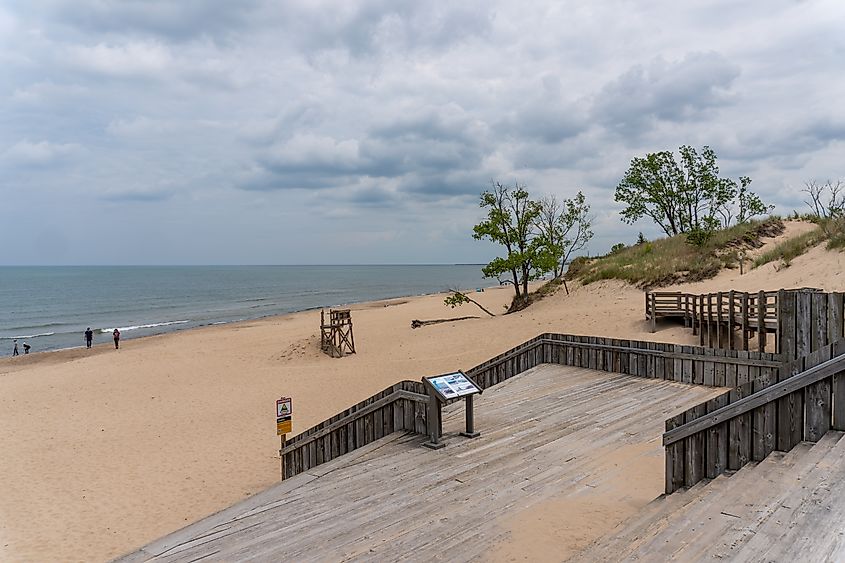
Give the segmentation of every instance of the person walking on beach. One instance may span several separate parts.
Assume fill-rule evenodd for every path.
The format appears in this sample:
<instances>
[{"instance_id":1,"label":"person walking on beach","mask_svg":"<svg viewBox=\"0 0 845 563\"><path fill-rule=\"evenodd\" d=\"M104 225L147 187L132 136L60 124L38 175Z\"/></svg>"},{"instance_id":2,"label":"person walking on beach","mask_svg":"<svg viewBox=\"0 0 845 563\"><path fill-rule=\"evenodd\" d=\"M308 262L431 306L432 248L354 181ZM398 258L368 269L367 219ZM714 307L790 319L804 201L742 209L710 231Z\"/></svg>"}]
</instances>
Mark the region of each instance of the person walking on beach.
<instances>
[{"instance_id":1,"label":"person walking on beach","mask_svg":"<svg viewBox=\"0 0 845 563\"><path fill-rule=\"evenodd\" d=\"M24 352L25 355L29 354L30 349L31 347L28 343L24 342L23 344Z\"/></svg>"},{"instance_id":2,"label":"person walking on beach","mask_svg":"<svg viewBox=\"0 0 845 563\"><path fill-rule=\"evenodd\" d=\"M86 342L86 347L90 349L92 345L93 333L90 327L88 327L84 333Z\"/></svg>"},{"instance_id":3,"label":"person walking on beach","mask_svg":"<svg viewBox=\"0 0 845 563\"><path fill-rule=\"evenodd\" d=\"M113 337L114 341L115 349L118 349L119 347L120 331L116 327L113 332Z\"/></svg>"},{"instance_id":4,"label":"person walking on beach","mask_svg":"<svg viewBox=\"0 0 845 563\"><path fill-rule=\"evenodd\" d=\"M14 345L13 350L12 356L17 356L20 354L19 353L17 341L16 338L13 342Z\"/></svg>"}]
</instances>

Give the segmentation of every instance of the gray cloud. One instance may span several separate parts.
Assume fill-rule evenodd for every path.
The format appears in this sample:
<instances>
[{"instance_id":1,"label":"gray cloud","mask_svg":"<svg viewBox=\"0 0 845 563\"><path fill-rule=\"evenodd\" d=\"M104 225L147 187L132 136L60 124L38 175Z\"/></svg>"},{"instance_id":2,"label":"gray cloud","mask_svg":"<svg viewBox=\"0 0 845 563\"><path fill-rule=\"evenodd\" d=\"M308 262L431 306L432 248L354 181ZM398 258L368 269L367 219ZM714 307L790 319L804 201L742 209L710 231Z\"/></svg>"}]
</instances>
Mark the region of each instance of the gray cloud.
<instances>
[{"instance_id":1,"label":"gray cloud","mask_svg":"<svg viewBox=\"0 0 845 563\"><path fill-rule=\"evenodd\" d=\"M228 38L244 30L259 3L254 0L241 0L234 2L223 0L181 0L174 2L167 0L99 0L95 2L71 2L57 1L47 2L40 16L48 18L60 25L73 28L84 34L107 35L133 34L151 36L174 41L185 41L198 38Z\"/></svg>"},{"instance_id":2,"label":"gray cloud","mask_svg":"<svg viewBox=\"0 0 845 563\"><path fill-rule=\"evenodd\" d=\"M647 66L636 65L605 86L596 97L593 109L595 119L609 127L629 135L651 127L653 121L692 121L711 115L713 111L732 102L730 89L740 74L740 68L717 53L690 53L678 62L668 62L661 57L654 59Z\"/></svg>"},{"instance_id":3,"label":"gray cloud","mask_svg":"<svg viewBox=\"0 0 845 563\"><path fill-rule=\"evenodd\" d=\"M122 254L91 256L71 244L60 257L63 262L305 262L318 253L324 263L349 260L315 238L308 247L254 242L296 240L323 214L334 219L321 226L325 240L351 240L372 225L386 223L371 244L354 245L361 261L382 262L391 256L440 256L443 262L484 261L493 250L470 239L471 225L479 219L477 196L493 179L526 181L531 191L571 197L575 188L585 190L602 222L596 245L632 239L649 225L627 226L618 221L612 192L632 157L685 144L714 146L726 175L750 174L763 198L791 211L794 188L810 177L841 177L841 149L845 134L840 71L845 35L835 33L845 19L845 3L817 1L641 3L613 0L584 9L574 2L531 7L511 0L414 2L410 0L274 1L50 0L0 4L0 200L41 211L33 221L1 207L0 238L14 239L22 232L123 231ZM4 255L7 263L27 263L47 255L25 241ZM203 233L188 250L171 242L180 233ZM147 230L152 217L168 227L153 237Z\"/></svg>"}]
</instances>

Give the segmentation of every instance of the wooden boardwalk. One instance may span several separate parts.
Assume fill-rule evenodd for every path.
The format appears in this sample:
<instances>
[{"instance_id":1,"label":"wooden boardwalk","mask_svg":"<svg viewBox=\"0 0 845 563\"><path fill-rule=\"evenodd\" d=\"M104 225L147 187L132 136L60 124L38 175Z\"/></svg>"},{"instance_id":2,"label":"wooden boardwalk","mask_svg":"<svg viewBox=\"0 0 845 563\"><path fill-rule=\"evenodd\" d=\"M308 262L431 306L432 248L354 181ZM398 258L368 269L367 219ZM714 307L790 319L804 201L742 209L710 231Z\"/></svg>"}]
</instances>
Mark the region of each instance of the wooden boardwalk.
<instances>
[{"instance_id":1,"label":"wooden boardwalk","mask_svg":"<svg viewBox=\"0 0 845 563\"><path fill-rule=\"evenodd\" d=\"M816 444L803 442L787 453L775 452L759 463L747 465L733 475L721 475L711 481L702 481L687 491L660 498L576 557L576 561L767 561L841 561L845 560L845 469L845 443L842 432L830 431Z\"/></svg>"},{"instance_id":2,"label":"wooden boardwalk","mask_svg":"<svg viewBox=\"0 0 845 563\"><path fill-rule=\"evenodd\" d=\"M306 471L230 508L161 539L125 557L124 561L227 561L396 560L405 559L462 561L484 556L507 534L501 523L514 515L550 499L587 498L598 483L625 480L627 465L645 460L658 474L664 465L660 439L666 418L718 394L724 390L556 365L543 364L486 391L476 399L476 428L483 434L474 440L461 437L464 413L460 402L444 408L443 424L446 447L434 452L421 447L424 436L397 432L337 459ZM620 521L631 508L623 487L617 487ZM655 497L661 492L659 480L655 480Z\"/></svg>"}]
</instances>

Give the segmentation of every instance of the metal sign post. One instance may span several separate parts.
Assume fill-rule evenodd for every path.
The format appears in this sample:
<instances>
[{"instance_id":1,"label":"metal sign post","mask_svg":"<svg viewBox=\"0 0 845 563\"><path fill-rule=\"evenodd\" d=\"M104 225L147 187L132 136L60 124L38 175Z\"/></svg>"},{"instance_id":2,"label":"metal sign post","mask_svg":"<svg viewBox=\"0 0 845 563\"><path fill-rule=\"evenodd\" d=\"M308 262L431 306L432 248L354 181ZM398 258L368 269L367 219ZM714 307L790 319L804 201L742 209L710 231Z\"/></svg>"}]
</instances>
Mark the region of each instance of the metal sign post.
<instances>
[{"instance_id":1,"label":"metal sign post","mask_svg":"<svg viewBox=\"0 0 845 563\"><path fill-rule=\"evenodd\" d=\"M430 440L422 445L431 449L438 449L445 446L440 439L442 435L442 405L450 401L461 398L465 399L466 425L466 431L459 433L463 436L473 438L481 434L474 429L473 395L482 393L481 389L463 372L459 371L438 376L422 378L429 395L429 402L427 416L427 433Z\"/></svg>"},{"instance_id":2,"label":"metal sign post","mask_svg":"<svg viewBox=\"0 0 845 563\"><path fill-rule=\"evenodd\" d=\"M466 430L460 435L470 438L474 438L480 436L480 432L475 431L474 424L473 395L467 395L465 398L465 408Z\"/></svg>"},{"instance_id":3,"label":"metal sign post","mask_svg":"<svg viewBox=\"0 0 845 563\"><path fill-rule=\"evenodd\" d=\"M286 433L292 432L292 399L288 397L282 397L276 401L277 434L280 436L280 464L281 478L284 479L285 472L284 463L284 456L281 452L284 450L286 439Z\"/></svg>"}]
</instances>

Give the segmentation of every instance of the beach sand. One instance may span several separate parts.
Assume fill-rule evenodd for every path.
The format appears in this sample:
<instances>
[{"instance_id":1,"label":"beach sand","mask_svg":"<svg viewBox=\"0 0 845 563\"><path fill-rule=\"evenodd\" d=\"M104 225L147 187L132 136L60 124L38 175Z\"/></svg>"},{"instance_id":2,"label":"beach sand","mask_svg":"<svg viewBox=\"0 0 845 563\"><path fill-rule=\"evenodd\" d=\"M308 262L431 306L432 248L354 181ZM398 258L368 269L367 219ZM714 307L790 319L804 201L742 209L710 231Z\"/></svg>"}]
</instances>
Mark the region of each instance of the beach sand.
<instances>
[{"instance_id":1,"label":"beach sand","mask_svg":"<svg viewBox=\"0 0 845 563\"><path fill-rule=\"evenodd\" d=\"M319 310L236 324L202 328L123 342L118 352L107 340L94 347L0 359L0 476L0 560L60 560L99 561L114 558L274 484L279 479L278 438L275 433L274 402L281 395L294 397L294 433L300 432L397 381L471 367L545 331L676 342L696 343L689 329L663 322L653 335L644 318L644 292L615 280L559 292L520 313L490 318L470 304L453 310L444 305L441 294L351 306L357 354L339 359L327 357L319 350ZM841 291L845 288L845 255L815 249L780 272L767 265L744 275L729 270L688 290L698 292L732 289L753 290L805 286ZM471 295L494 312L502 312L513 294L508 286ZM617 516L633 512L660 493L661 479L653 479L653 491L638 491L637 501L618 509ZM410 329L411 320L467 316L480 318ZM572 526L590 528L592 518L572 518ZM598 498L596 506L583 509L599 517L606 508ZM514 541L532 542L530 534L513 533ZM587 537L576 529L567 532L567 537ZM662 460L655 459L655 472L662 472ZM559 513L560 507L549 506L550 516Z\"/></svg>"}]
</instances>

